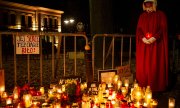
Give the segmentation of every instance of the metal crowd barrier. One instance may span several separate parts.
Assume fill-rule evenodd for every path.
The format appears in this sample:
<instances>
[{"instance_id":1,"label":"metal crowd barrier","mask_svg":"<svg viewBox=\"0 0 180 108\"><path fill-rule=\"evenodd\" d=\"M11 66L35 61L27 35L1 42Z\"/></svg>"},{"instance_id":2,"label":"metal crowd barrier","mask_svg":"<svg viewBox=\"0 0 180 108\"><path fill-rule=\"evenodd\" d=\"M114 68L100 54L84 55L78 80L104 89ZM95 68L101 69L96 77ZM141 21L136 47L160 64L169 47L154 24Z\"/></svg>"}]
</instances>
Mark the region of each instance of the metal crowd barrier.
<instances>
[{"instance_id":1,"label":"metal crowd barrier","mask_svg":"<svg viewBox=\"0 0 180 108\"><path fill-rule=\"evenodd\" d=\"M16 38L17 36L32 35L38 35L39 37L39 44L40 50L39 48L39 53L40 59L39 57L40 63L40 83L42 86L43 82L43 61L42 44L42 38L45 36L49 36L51 40L52 46L51 45L52 49L51 59L52 61L52 79L55 78L56 74L55 73L55 60L57 60L56 56L57 57L59 57L61 52L60 53L61 47L61 45L63 50L63 63L64 61L63 69L64 67L63 71L64 71L63 75L66 76L66 51L66 39L67 37L71 37L74 38L73 52L75 52L74 55L74 75L76 75L77 66L76 68L77 62L76 54L77 50L77 37L82 37L85 44L85 45L83 46L88 45L88 40L87 36L83 34L67 33L49 32L0 32L0 67L2 70L3 66L3 58L2 54L3 50L2 45L2 36L6 35L14 37L13 38L13 44L14 48L13 57L14 65L13 63L14 69L14 82L16 85L17 81L17 65L18 67L17 61L16 46ZM31 75L30 70L31 72L30 65L31 65L29 61L30 61L30 54L27 54L27 70L28 82L32 81L31 80ZM54 44L58 44L57 47L57 54L55 57ZM11 49L6 49L9 50L13 50ZM63 46L62 46L62 42L63 44L64 42Z\"/></svg>"},{"instance_id":2,"label":"metal crowd barrier","mask_svg":"<svg viewBox=\"0 0 180 108\"><path fill-rule=\"evenodd\" d=\"M123 55L125 51L122 50L125 49L127 50L129 59L128 60L128 64L131 64L132 50L132 45L135 46L135 43L132 44L132 42L135 42L135 35L119 34L96 34L93 36L92 43L92 62L93 78L99 76L94 74L98 74L98 70L111 69L115 69L115 61L117 61L117 57L116 59L115 55L120 57L120 59L118 59L120 62L119 66L122 66L124 61L123 60ZM116 46L120 46L119 50L120 54L121 55L118 55L115 49ZM128 41L129 43L124 44L124 42L128 42L123 40L127 39L130 41ZM98 57L103 57L99 60L96 56L98 55ZM108 60L108 63L111 62L111 64L110 65L106 65L107 63ZM110 59L109 59L107 58L111 55ZM97 54L101 53L100 55ZM97 45L98 42L98 47ZM100 64L101 66L98 65ZM116 41L117 40L119 41Z\"/></svg>"}]
</instances>

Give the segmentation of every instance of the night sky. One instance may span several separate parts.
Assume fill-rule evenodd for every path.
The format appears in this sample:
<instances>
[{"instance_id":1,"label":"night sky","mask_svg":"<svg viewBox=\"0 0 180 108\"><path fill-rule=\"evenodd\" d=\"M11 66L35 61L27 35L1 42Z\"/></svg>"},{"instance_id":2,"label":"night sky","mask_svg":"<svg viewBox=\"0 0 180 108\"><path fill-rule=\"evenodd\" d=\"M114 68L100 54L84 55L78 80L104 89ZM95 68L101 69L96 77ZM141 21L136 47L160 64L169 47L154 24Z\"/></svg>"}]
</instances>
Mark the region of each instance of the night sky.
<instances>
[{"instance_id":1,"label":"night sky","mask_svg":"<svg viewBox=\"0 0 180 108\"><path fill-rule=\"evenodd\" d=\"M64 20L66 18L74 17L77 22L81 21L85 23L89 24L89 0L5 0L8 1L16 2L29 5L40 6L49 8L56 9L64 11L64 13L62 17L63 19L61 20ZM116 25L117 25L121 28L128 30L130 28L132 28L131 33L135 33L135 30L137 22L140 12L142 12L142 4L143 0L112 0L113 7L112 11L113 15L113 19ZM180 33L180 20L179 22L180 16L179 18L180 10L178 7L180 3L180 1L178 0L158 0L158 9L160 9L164 11L166 13L168 20L169 33L172 34L176 33Z\"/></svg>"}]
</instances>

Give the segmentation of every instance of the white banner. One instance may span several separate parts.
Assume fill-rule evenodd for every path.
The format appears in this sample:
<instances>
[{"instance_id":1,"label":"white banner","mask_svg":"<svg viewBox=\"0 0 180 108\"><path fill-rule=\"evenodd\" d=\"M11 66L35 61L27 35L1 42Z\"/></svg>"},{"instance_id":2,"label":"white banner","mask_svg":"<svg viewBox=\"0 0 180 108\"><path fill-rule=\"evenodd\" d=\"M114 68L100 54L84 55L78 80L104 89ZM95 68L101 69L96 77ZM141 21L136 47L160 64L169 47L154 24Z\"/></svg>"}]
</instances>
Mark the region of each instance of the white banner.
<instances>
[{"instance_id":1,"label":"white banner","mask_svg":"<svg viewBox=\"0 0 180 108\"><path fill-rule=\"evenodd\" d=\"M16 54L39 54L39 36L37 35L25 35L21 36L16 36Z\"/></svg>"}]
</instances>

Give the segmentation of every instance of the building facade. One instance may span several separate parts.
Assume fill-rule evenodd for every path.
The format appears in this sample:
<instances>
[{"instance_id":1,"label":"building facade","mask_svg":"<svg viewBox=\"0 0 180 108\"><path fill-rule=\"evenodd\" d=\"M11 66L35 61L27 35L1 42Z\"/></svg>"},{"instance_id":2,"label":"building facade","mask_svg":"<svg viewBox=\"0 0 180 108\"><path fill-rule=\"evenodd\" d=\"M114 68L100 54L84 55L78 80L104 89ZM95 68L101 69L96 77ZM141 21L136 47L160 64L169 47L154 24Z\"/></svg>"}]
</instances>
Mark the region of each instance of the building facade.
<instances>
[{"instance_id":1,"label":"building facade","mask_svg":"<svg viewBox=\"0 0 180 108\"><path fill-rule=\"evenodd\" d=\"M64 12L63 11L51 9L43 7L33 6L26 5L12 2L4 1L1 0L0 5L0 30L3 31L9 30L18 31L40 31L57 32L61 32L61 16Z\"/></svg>"}]
</instances>

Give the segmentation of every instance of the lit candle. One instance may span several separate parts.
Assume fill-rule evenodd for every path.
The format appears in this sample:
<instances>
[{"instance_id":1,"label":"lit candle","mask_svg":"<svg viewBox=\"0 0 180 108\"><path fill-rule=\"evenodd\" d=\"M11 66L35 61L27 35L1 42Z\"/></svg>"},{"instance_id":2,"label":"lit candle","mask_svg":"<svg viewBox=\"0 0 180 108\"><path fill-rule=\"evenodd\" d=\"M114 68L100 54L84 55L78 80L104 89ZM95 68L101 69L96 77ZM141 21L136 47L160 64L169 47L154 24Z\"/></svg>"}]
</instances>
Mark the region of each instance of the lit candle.
<instances>
[{"instance_id":1,"label":"lit candle","mask_svg":"<svg viewBox=\"0 0 180 108\"><path fill-rule=\"evenodd\" d=\"M29 94L24 94L23 96L23 100L25 104L25 107L30 107L32 103L32 96Z\"/></svg>"},{"instance_id":2,"label":"lit candle","mask_svg":"<svg viewBox=\"0 0 180 108\"><path fill-rule=\"evenodd\" d=\"M21 104L19 103L18 102L17 108L21 108Z\"/></svg>"},{"instance_id":3,"label":"lit candle","mask_svg":"<svg viewBox=\"0 0 180 108\"><path fill-rule=\"evenodd\" d=\"M65 92L65 85L62 85L62 92Z\"/></svg>"},{"instance_id":4,"label":"lit candle","mask_svg":"<svg viewBox=\"0 0 180 108\"><path fill-rule=\"evenodd\" d=\"M84 84L82 84L80 86L82 92L84 89Z\"/></svg>"},{"instance_id":5,"label":"lit candle","mask_svg":"<svg viewBox=\"0 0 180 108\"><path fill-rule=\"evenodd\" d=\"M111 88L112 87L112 83L108 83L108 88Z\"/></svg>"},{"instance_id":6,"label":"lit candle","mask_svg":"<svg viewBox=\"0 0 180 108\"><path fill-rule=\"evenodd\" d=\"M149 104L151 99L152 99L152 93L147 93L146 97L146 101L148 105Z\"/></svg>"},{"instance_id":7,"label":"lit candle","mask_svg":"<svg viewBox=\"0 0 180 108\"><path fill-rule=\"evenodd\" d=\"M7 92L3 92L2 94L2 98L5 99L9 96L8 95Z\"/></svg>"},{"instance_id":8,"label":"lit candle","mask_svg":"<svg viewBox=\"0 0 180 108\"><path fill-rule=\"evenodd\" d=\"M60 88L58 88L57 91L57 93L62 93L62 89Z\"/></svg>"},{"instance_id":9,"label":"lit candle","mask_svg":"<svg viewBox=\"0 0 180 108\"><path fill-rule=\"evenodd\" d=\"M18 93L14 93L13 96L15 101L16 100L18 99Z\"/></svg>"},{"instance_id":10,"label":"lit candle","mask_svg":"<svg viewBox=\"0 0 180 108\"><path fill-rule=\"evenodd\" d=\"M54 108L61 108L61 104L59 103L55 103Z\"/></svg>"},{"instance_id":11,"label":"lit candle","mask_svg":"<svg viewBox=\"0 0 180 108\"><path fill-rule=\"evenodd\" d=\"M138 91L136 93L136 99L139 101L141 98L141 93L142 92Z\"/></svg>"},{"instance_id":12,"label":"lit candle","mask_svg":"<svg viewBox=\"0 0 180 108\"><path fill-rule=\"evenodd\" d=\"M2 69L0 69L0 80L1 78L0 83L0 97L2 94L5 90L5 79L4 70Z\"/></svg>"},{"instance_id":13,"label":"lit candle","mask_svg":"<svg viewBox=\"0 0 180 108\"><path fill-rule=\"evenodd\" d=\"M59 93L56 94L57 99L61 99L61 94Z\"/></svg>"},{"instance_id":14,"label":"lit candle","mask_svg":"<svg viewBox=\"0 0 180 108\"><path fill-rule=\"evenodd\" d=\"M53 89L49 89L48 91L48 95L51 99L53 96Z\"/></svg>"},{"instance_id":15,"label":"lit candle","mask_svg":"<svg viewBox=\"0 0 180 108\"><path fill-rule=\"evenodd\" d=\"M148 107L148 105L145 101L143 105L145 108Z\"/></svg>"},{"instance_id":16,"label":"lit candle","mask_svg":"<svg viewBox=\"0 0 180 108\"><path fill-rule=\"evenodd\" d=\"M170 99L169 97L169 108L174 108L175 106L175 99L171 97Z\"/></svg>"},{"instance_id":17,"label":"lit candle","mask_svg":"<svg viewBox=\"0 0 180 108\"><path fill-rule=\"evenodd\" d=\"M31 108L39 108L39 106L37 106L41 103L37 101L34 101L32 104Z\"/></svg>"},{"instance_id":18,"label":"lit candle","mask_svg":"<svg viewBox=\"0 0 180 108\"><path fill-rule=\"evenodd\" d=\"M148 32L147 34L146 32L146 38L148 39L152 37L152 34Z\"/></svg>"},{"instance_id":19,"label":"lit candle","mask_svg":"<svg viewBox=\"0 0 180 108\"><path fill-rule=\"evenodd\" d=\"M40 91L43 96L45 91L44 88L44 87L40 87Z\"/></svg>"},{"instance_id":20,"label":"lit candle","mask_svg":"<svg viewBox=\"0 0 180 108\"><path fill-rule=\"evenodd\" d=\"M135 104L135 107L140 108L141 104L138 100Z\"/></svg>"},{"instance_id":21,"label":"lit candle","mask_svg":"<svg viewBox=\"0 0 180 108\"><path fill-rule=\"evenodd\" d=\"M151 106L151 108L156 108L158 104L158 102L157 101L152 99Z\"/></svg>"},{"instance_id":22,"label":"lit candle","mask_svg":"<svg viewBox=\"0 0 180 108\"><path fill-rule=\"evenodd\" d=\"M113 79L113 80L116 85L119 78L119 75L115 75Z\"/></svg>"},{"instance_id":23,"label":"lit candle","mask_svg":"<svg viewBox=\"0 0 180 108\"><path fill-rule=\"evenodd\" d=\"M122 81L120 80L117 81L118 89L119 90L120 89L122 85Z\"/></svg>"},{"instance_id":24,"label":"lit candle","mask_svg":"<svg viewBox=\"0 0 180 108\"><path fill-rule=\"evenodd\" d=\"M123 96L126 96L127 92L127 91L126 87L121 87L121 89Z\"/></svg>"},{"instance_id":25,"label":"lit candle","mask_svg":"<svg viewBox=\"0 0 180 108\"><path fill-rule=\"evenodd\" d=\"M148 105L149 105L152 98L152 93L150 87L151 86L147 86L145 93L145 100L147 104Z\"/></svg>"},{"instance_id":26,"label":"lit candle","mask_svg":"<svg viewBox=\"0 0 180 108\"><path fill-rule=\"evenodd\" d=\"M0 96L2 96L2 95L5 90L5 86L0 86Z\"/></svg>"},{"instance_id":27,"label":"lit candle","mask_svg":"<svg viewBox=\"0 0 180 108\"><path fill-rule=\"evenodd\" d=\"M100 108L106 108L105 105L105 103L101 103L100 106ZM87 108L87 107L86 106L86 108Z\"/></svg>"},{"instance_id":28,"label":"lit candle","mask_svg":"<svg viewBox=\"0 0 180 108\"><path fill-rule=\"evenodd\" d=\"M88 108L88 106L87 102L83 101L82 100L81 107L82 108Z\"/></svg>"},{"instance_id":29,"label":"lit candle","mask_svg":"<svg viewBox=\"0 0 180 108\"><path fill-rule=\"evenodd\" d=\"M83 82L85 83L82 85L84 85L84 89L88 88L87 87L87 82Z\"/></svg>"},{"instance_id":30,"label":"lit candle","mask_svg":"<svg viewBox=\"0 0 180 108\"><path fill-rule=\"evenodd\" d=\"M129 81L130 80L126 79L124 81L124 85L127 89L129 86Z\"/></svg>"},{"instance_id":31,"label":"lit candle","mask_svg":"<svg viewBox=\"0 0 180 108\"><path fill-rule=\"evenodd\" d=\"M12 98L7 98L6 101L6 105L8 105L12 104Z\"/></svg>"},{"instance_id":32,"label":"lit candle","mask_svg":"<svg viewBox=\"0 0 180 108\"><path fill-rule=\"evenodd\" d=\"M106 83L104 81L102 84L102 90L104 91L106 88Z\"/></svg>"}]
</instances>

